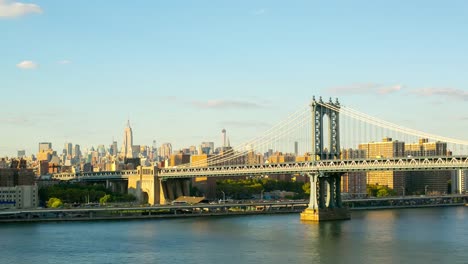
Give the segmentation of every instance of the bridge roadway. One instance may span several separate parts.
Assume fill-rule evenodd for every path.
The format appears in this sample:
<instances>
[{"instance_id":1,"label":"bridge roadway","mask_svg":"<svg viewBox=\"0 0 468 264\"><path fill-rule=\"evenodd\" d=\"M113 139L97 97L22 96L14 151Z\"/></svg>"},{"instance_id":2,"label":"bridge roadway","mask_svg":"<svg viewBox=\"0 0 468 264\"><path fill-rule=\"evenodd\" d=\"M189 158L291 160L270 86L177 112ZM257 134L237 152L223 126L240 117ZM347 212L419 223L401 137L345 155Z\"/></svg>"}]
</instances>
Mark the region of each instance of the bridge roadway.
<instances>
[{"instance_id":1,"label":"bridge roadway","mask_svg":"<svg viewBox=\"0 0 468 264\"><path fill-rule=\"evenodd\" d=\"M163 180L173 178L208 177L215 177L224 176L228 177L237 176L263 175L274 174L298 174L313 173L358 172L381 171L423 171L446 170L468 170L468 156L444 156L440 157L408 157L365 159L343 160L325 160L313 162L276 163L272 164L242 165L199 167L187 167L183 166L167 168L162 168L158 173Z\"/></svg>"},{"instance_id":2,"label":"bridge roadway","mask_svg":"<svg viewBox=\"0 0 468 264\"><path fill-rule=\"evenodd\" d=\"M107 171L99 172L77 173L56 173L51 175L52 179L65 181L74 180L96 181L107 180L127 180L129 176L137 174L137 170L124 170L122 171Z\"/></svg>"},{"instance_id":3,"label":"bridge roadway","mask_svg":"<svg viewBox=\"0 0 468 264\"><path fill-rule=\"evenodd\" d=\"M382 171L423 171L446 170L468 170L468 156L446 156L442 157L417 157L395 158L362 159L348 160L326 160L311 162L275 163L271 164L237 165L199 167L179 166L167 168L162 168L158 170L158 176L163 180L174 178L215 177L222 177L245 176L277 174L331 173ZM137 174L137 170L118 171L81 173L58 173L51 176L52 179L68 181L68 180L89 181L116 180L128 180L129 176Z\"/></svg>"}]
</instances>

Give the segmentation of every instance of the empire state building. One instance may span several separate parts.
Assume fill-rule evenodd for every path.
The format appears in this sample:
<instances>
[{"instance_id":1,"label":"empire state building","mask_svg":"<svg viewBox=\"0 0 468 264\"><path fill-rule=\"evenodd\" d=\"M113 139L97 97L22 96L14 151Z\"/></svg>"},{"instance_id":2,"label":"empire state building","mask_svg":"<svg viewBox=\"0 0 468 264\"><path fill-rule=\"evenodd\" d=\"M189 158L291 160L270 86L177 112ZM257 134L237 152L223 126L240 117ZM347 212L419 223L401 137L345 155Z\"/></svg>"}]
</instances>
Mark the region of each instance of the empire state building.
<instances>
[{"instance_id":1,"label":"empire state building","mask_svg":"<svg viewBox=\"0 0 468 264\"><path fill-rule=\"evenodd\" d=\"M134 158L132 147L133 145L133 137L132 130L130 126L130 121L128 120L127 126L124 131L124 136L123 143L121 151L121 156L123 156L125 158Z\"/></svg>"}]
</instances>

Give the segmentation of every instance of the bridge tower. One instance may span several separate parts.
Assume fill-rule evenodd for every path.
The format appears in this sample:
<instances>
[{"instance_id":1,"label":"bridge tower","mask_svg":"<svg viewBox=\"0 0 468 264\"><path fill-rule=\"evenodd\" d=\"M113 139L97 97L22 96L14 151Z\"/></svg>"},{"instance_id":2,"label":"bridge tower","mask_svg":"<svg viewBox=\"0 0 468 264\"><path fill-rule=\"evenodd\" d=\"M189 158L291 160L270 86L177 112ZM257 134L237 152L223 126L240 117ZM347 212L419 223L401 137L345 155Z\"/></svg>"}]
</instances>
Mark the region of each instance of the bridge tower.
<instances>
[{"instance_id":1,"label":"bridge tower","mask_svg":"<svg viewBox=\"0 0 468 264\"><path fill-rule=\"evenodd\" d=\"M337 98L335 103L330 97L329 103L323 102L321 96L317 102L314 96L311 104L312 118L312 139L313 144L312 149L312 156L314 161L321 160L336 159L340 159L340 140L339 111L340 105ZM329 140L327 145L324 141L324 133L326 132ZM325 117L328 122L328 127L327 131L324 131Z\"/></svg>"},{"instance_id":2,"label":"bridge tower","mask_svg":"<svg viewBox=\"0 0 468 264\"><path fill-rule=\"evenodd\" d=\"M341 179L342 173L322 173L318 172L306 173L310 178L310 188L311 186L309 207L301 214L301 220L308 221L321 221L350 219L350 214L348 209L342 207L341 194ZM330 97L329 102L324 102L321 97L316 101L314 96L311 104L312 122L312 162L316 163L321 160L329 160L340 159L340 136L339 113L340 105L337 98L334 103ZM328 122L328 127L325 132L324 121L325 117ZM328 142L324 142L324 133L327 133L328 138Z\"/></svg>"}]
</instances>

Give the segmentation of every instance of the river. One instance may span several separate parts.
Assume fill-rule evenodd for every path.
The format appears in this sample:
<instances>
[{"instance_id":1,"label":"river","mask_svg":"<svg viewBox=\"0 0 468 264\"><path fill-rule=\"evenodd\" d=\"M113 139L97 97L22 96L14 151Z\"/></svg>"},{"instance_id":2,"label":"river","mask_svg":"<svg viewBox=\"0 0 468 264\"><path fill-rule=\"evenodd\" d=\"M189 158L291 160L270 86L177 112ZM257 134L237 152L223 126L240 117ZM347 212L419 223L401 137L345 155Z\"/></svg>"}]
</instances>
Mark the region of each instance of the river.
<instances>
[{"instance_id":1,"label":"river","mask_svg":"<svg viewBox=\"0 0 468 264\"><path fill-rule=\"evenodd\" d=\"M0 263L166 263L218 263L222 264L239 263L401 263L468 263L468 207L404 209L369 211L352 211L352 220L344 221L316 223L306 223L299 221L299 214L215 217L114 221L101 221L38 223L0 223Z\"/></svg>"}]
</instances>

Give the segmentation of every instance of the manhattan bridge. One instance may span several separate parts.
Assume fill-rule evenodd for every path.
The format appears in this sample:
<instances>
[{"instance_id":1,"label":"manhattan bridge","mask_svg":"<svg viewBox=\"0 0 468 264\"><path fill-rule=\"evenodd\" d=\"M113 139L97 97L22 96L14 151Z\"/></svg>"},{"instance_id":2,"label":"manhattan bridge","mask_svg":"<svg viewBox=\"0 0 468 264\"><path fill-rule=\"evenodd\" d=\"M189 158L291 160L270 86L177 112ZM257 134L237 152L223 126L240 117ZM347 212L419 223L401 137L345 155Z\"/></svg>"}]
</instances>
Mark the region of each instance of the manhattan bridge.
<instances>
[{"instance_id":1,"label":"manhattan bridge","mask_svg":"<svg viewBox=\"0 0 468 264\"><path fill-rule=\"evenodd\" d=\"M465 190L465 177L468 177L468 141L450 138L404 127L360 112L339 103L338 99L326 101L314 97L310 104L304 106L259 136L235 147L227 149L216 155L207 155L206 158L175 166L154 169L154 190L147 190L151 196L159 196L152 199L155 203L162 203L168 195L172 198L187 194L188 179L199 177L251 177L278 174L301 175L309 177L311 185L309 207L300 217L304 220L328 220L349 218L349 212L342 207L341 194L341 178L345 173L383 171L453 171L459 190ZM304 155L294 160L274 160L264 161L261 154L273 152L283 154L292 153ZM401 142L391 152L372 149L372 142L379 142L383 139L392 142ZM419 142L434 143L434 150L424 150L416 145L405 151L405 143ZM106 176L99 173L74 175L74 179L89 180ZM111 173L113 177L127 178L130 183L132 172L127 171L120 173ZM144 186L144 180L140 186Z\"/></svg>"}]
</instances>

